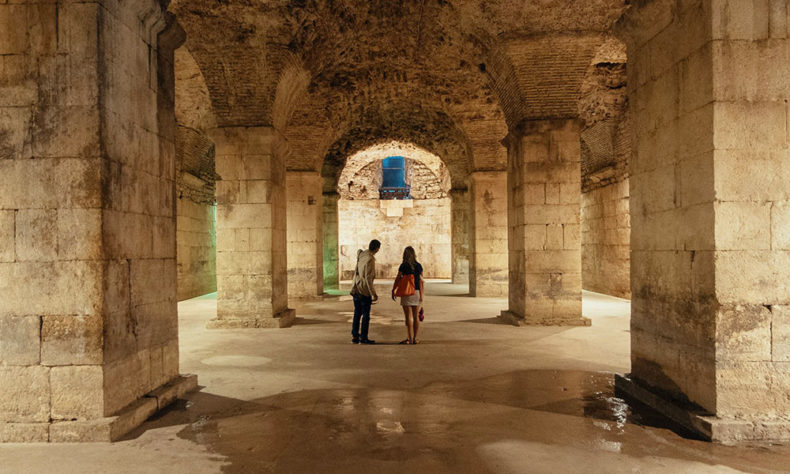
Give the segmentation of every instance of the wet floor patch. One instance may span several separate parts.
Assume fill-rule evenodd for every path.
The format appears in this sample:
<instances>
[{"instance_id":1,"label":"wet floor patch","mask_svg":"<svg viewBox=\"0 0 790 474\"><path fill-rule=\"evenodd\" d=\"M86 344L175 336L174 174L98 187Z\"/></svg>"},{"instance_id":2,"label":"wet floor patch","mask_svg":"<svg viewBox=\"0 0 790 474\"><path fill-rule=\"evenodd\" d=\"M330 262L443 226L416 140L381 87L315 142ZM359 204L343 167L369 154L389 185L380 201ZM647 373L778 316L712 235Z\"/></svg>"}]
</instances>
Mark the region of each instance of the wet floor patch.
<instances>
[{"instance_id":1,"label":"wet floor patch","mask_svg":"<svg viewBox=\"0 0 790 474\"><path fill-rule=\"evenodd\" d=\"M224 472L424 472L521 472L525 469L536 472L549 472L557 466L594 473L609 464L614 472L662 470L704 472L779 470L790 465L790 451L784 446L770 446L759 450L728 447L686 439L667 429L657 415L636 409L614 395L613 374L581 371L525 370L472 380L432 383L416 389L400 390L368 388L348 388L292 391L250 401L244 401L198 393L188 405L181 405L156 421L157 425L184 424L178 436L200 444L225 459ZM530 465L529 459L541 462Z\"/></svg>"}]
</instances>

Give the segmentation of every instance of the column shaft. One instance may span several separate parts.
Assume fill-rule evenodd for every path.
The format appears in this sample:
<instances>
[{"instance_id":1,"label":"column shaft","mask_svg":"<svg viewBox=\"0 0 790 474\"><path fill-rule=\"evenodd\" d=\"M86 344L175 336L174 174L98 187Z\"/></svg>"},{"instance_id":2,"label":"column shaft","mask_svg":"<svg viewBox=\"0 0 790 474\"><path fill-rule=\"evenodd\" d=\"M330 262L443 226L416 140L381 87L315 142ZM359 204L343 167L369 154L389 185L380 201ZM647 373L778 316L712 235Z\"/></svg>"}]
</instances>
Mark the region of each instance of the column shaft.
<instances>
[{"instance_id":1,"label":"column shaft","mask_svg":"<svg viewBox=\"0 0 790 474\"><path fill-rule=\"evenodd\" d=\"M323 178L316 172L288 171L287 176L287 198L288 278L288 298L309 298L323 295L323 240L322 217L323 210L322 193Z\"/></svg>"},{"instance_id":2,"label":"column shaft","mask_svg":"<svg viewBox=\"0 0 790 474\"><path fill-rule=\"evenodd\" d=\"M509 309L502 316L514 323L576 325L588 325L590 320L581 317L581 269L580 206L581 190L579 125L575 120L542 120L526 122L519 130L510 133L506 140L508 148L508 187Z\"/></svg>"},{"instance_id":3,"label":"column shaft","mask_svg":"<svg viewBox=\"0 0 790 474\"><path fill-rule=\"evenodd\" d=\"M471 195L473 211L472 215L474 232L472 265L470 271L470 296L506 296L508 291L507 274L507 196L506 183L507 179L505 171L476 171L471 174Z\"/></svg>"},{"instance_id":4,"label":"column shaft","mask_svg":"<svg viewBox=\"0 0 790 474\"><path fill-rule=\"evenodd\" d=\"M285 158L286 144L273 127L226 127L213 130L211 134L216 146L216 167L219 177L216 183L217 205L217 318L209 322L209 328L287 327L293 323L294 311L287 308L287 264Z\"/></svg>"}]
</instances>

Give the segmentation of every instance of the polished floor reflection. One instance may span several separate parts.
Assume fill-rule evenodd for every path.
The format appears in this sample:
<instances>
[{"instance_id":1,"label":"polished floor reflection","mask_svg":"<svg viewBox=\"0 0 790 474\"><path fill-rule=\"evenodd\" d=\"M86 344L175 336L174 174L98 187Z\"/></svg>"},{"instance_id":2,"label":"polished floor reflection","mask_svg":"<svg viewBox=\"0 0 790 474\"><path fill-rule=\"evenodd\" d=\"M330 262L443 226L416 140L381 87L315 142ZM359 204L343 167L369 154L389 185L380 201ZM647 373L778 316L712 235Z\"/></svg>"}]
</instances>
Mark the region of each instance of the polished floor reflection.
<instances>
[{"instance_id":1,"label":"polished floor reflection","mask_svg":"<svg viewBox=\"0 0 790 474\"><path fill-rule=\"evenodd\" d=\"M375 305L370 335L382 344L367 346L350 345L351 304L347 297L335 296L298 306L299 324L286 330L204 330L217 301L209 296L180 303L182 371L196 373L203 388L152 420L120 442L110 445L0 446L0 459L9 472L315 472L764 472L790 469L790 447L775 445L730 447L693 440L675 431L644 407L633 407L613 396L613 373L628 371L628 302L586 292L583 309L594 325L586 328L514 327L499 324L494 316L507 304L503 299L464 297L462 288L444 283L429 284L421 345L396 345L405 335L399 306L388 300ZM58 456L57 468L50 460Z\"/></svg>"}]
</instances>

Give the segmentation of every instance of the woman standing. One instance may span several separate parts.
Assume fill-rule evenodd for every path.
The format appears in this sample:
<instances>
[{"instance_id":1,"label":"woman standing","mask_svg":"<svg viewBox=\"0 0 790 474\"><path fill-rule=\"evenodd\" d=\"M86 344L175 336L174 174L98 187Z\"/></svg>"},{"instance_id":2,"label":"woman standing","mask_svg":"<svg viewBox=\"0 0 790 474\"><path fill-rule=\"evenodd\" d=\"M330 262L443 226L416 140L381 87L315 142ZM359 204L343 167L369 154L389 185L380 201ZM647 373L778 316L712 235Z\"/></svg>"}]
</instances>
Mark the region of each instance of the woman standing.
<instances>
[{"instance_id":1,"label":"woman standing","mask_svg":"<svg viewBox=\"0 0 790 474\"><path fill-rule=\"evenodd\" d=\"M420 323L418 315L419 308L422 304L423 300L423 280L421 277L423 270L421 264L417 262L415 250L411 246L407 246L404 250L403 255L403 260L398 270L398 274L395 280L392 291L392 299L395 300L395 291L398 285L399 281L407 275L413 275L414 280L415 294L408 296L401 296L401 305L403 309L407 331L407 339L401 341L401 344L418 344L417 335Z\"/></svg>"}]
</instances>

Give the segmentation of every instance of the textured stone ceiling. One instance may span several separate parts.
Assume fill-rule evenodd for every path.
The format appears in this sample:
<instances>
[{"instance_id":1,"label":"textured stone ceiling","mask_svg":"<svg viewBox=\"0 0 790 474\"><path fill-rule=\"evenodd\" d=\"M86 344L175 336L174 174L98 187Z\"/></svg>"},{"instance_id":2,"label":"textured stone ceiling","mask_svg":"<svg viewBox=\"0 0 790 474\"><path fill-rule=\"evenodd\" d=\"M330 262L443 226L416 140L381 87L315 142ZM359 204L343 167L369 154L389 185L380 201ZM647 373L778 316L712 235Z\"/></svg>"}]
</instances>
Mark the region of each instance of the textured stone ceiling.
<instances>
[{"instance_id":1,"label":"textured stone ceiling","mask_svg":"<svg viewBox=\"0 0 790 474\"><path fill-rule=\"evenodd\" d=\"M625 8L626 0L468 0L464 1L432 0L397 1L387 0L296 0L292 1L176 0L170 6L188 33L187 46L203 74L218 125L274 125L286 135L291 148L288 168L322 170L325 177L336 180L348 156L371 145L393 139L416 144L442 157L450 172L454 187L463 187L471 169L504 169L506 156L500 141L507 133L507 127L527 118L575 116L579 91L594 55L605 41L606 33Z\"/></svg>"}]
</instances>

